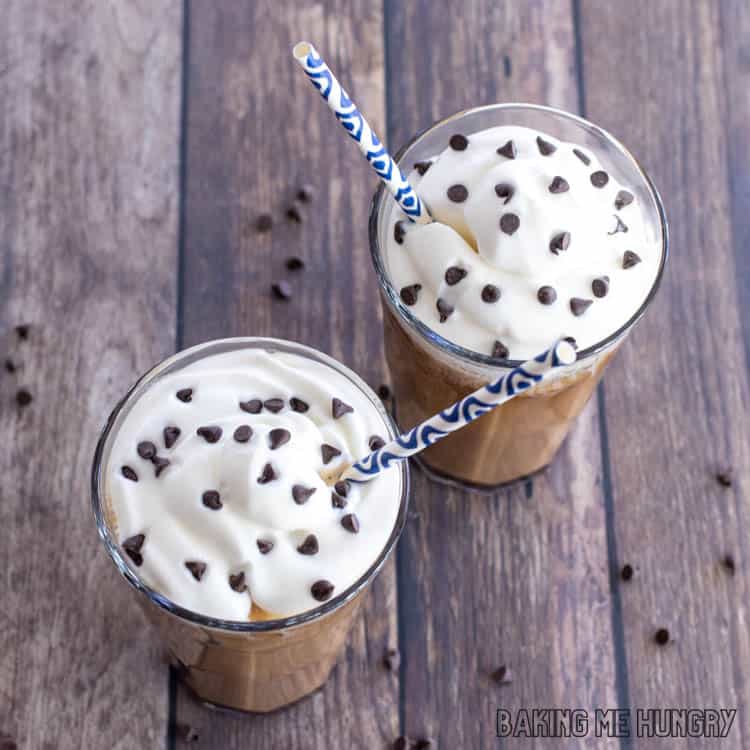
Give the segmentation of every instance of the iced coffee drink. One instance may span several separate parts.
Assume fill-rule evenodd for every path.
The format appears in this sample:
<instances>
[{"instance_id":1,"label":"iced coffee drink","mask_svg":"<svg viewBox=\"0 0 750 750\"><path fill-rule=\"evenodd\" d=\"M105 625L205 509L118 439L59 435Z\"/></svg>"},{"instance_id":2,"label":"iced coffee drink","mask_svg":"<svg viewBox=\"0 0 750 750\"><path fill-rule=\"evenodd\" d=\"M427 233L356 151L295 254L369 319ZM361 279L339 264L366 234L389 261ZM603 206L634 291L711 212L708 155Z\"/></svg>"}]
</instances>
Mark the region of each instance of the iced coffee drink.
<instances>
[{"instance_id":1,"label":"iced coffee drink","mask_svg":"<svg viewBox=\"0 0 750 750\"><path fill-rule=\"evenodd\" d=\"M666 254L666 227L658 195L635 161L612 137L587 122L561 112L523 105L503 105L464 112L431 128L408 147L400 160L435 222L414 225L381 189L376 197L370 226L373 255L383 291L387 359L392 372L399 422L406 429L512 367L546 349L558 338L567 338L578 348L578 361L549 383L513 401L425 452L421 460L437 474L480 486L495 486L535 472L548 464L600 378L605 366L649 301L660 278Z\"/></svg>"},{"instance_id":2,"label":"iced coffee drink","mask_svg":"<svg viewBox=\"0 0 750 750\"><path fill-rule=\"evenodd\" d=\"M181 676L199 697L211 704L264 712L289 703L323 684L342 647L363 594L394 544L404 521L408 480L405 465L391 468L364 485L334 481L339 469L394 435L393 425L375 395L358 377L323 354L292 343L258 339L231 339L197 347L177 355L144 378L113 415L99 445L94 474L95 511L108 549L124 574L143 594L142 603L161 631Z\"/></svg>"}]
</instances>

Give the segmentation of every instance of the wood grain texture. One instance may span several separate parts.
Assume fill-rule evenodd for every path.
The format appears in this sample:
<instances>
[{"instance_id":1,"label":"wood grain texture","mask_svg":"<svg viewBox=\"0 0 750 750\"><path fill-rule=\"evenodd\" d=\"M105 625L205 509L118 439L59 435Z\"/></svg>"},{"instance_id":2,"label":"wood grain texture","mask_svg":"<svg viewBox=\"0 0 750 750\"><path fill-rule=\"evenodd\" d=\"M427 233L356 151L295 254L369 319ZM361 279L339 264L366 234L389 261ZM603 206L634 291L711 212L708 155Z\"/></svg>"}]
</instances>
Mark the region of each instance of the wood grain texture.
<instances>
[{"instance_id":1,"label":"wood grain texture","mask_svg":"<svg viewBox=\"0 0 750 750\"><path fill-rule=\"evenodd\" d=\"M495 748L495 709L618 706L605 511L601 482L601 458L596 403L585 411L550 471L524 486L484 496L438 487L416 472L413 497L421 519L407 529L399 547L400 627L403 655L404 730L411 736L431 736L440 747ZM498 101L536 101L575 110L577 101L573 23L570 5L552 2L500 3L477 1L454 6L431 2L387 4L389 141L396 149L418 130L461 108ZM514 747L564 747L564 740L507 740ZM488 675L504 663L513 672L511 685L495 685ZM593 747L607 746L604 740L591 740Z\"/></svg>"},{"instance_id":2,"label":"wood grain texture","mask_svg":"<svg viewBox=\"0 0 750 750\"><path fill-rule=\"evenodd\" d=\"M382 11L378 5L362 1L315 4L222 2L189 4L185 211L183 259L182 332L185 346L209 338L236 335L261 335L298 340L327 352L352 367L374 386L383 381L383 367L377 287L370 266L366 224L370 198L377 180L292 58L291 47L303 37L313 41L379 133L385 132ZM390 562L374 584L364 616L355 627L347 651L332 678L319 693L275 715L238 718L210 714L180 689L176 720L196 726L206 747L238 748L255 747L383 747L398 731L398 684L380 662L386 646L396 643L395 566ZM301 205L302 224L291 222L284 216L297 187L307 182L314 187L313 201ZM271 283L283 278L293 284L294 298L286 303L272 298ZM256 216L268 212L274 217L274 229L266 234L255 231ZM283 264L289 256L299 256L307 263L304 272L289 272Z\"/></svg>"},{"instance_id":3,"label":"wood grain texture","mask_svg":"<svg viewBox=\"0 0 750 750\"><path fill-rule=\"evenodd\" d=\"M733 244L747 239L747 205L740 205L739 181L746 179L745 119L748 115L747 37L738 36L750 27L750 8L743 2L633 1L625 14L613 5L585 0L581 4L583 64L587 115L622 137L650 171L664 198L672 231L672 256L661 293L606 380L607 429L610 445L617 545L621 560L634 564L637 575L622 593L631 704L635 707L712 706L739 708L734 730L721 747L744 748L750 743L749 683L746 668L750 662L748 534L750 530L750 435L747 428L750 398L740 305L748 290L737 290L738 264L746 264L746 244L734 255ZM733 488L724 490L711 476L717 464L733 463L738 474ZM653 643L653 631L661 626L669 627L675 642L661 649ZM719 563L726 553L734 556L738 572L732 577ZM683 740L682 747L714 747L712 739Z\"/></svg>"},{"instance_id":4,"label":"wood grain texture","mask_svg":"<svg viewBox=\"0 0 750 750\"><path fill-rule=\"evenodd\" d=\"M38 0L7 0L0 29L0 321L2 353L17 365L16 372L0 371L0 592L0 731L26 750L158 747L166 735L167 672L125 585L100 546L90 509L89 476L95 441L109 411L140 372L173 349L175 333L175 282L180 35L181 5L173 0L107 3L78 0L51 3ZM33 395L31 404L18 408L14 393L23 386ZM31 324L27 341L12 333L14 324Z\"/></svg>"}]
</instances>

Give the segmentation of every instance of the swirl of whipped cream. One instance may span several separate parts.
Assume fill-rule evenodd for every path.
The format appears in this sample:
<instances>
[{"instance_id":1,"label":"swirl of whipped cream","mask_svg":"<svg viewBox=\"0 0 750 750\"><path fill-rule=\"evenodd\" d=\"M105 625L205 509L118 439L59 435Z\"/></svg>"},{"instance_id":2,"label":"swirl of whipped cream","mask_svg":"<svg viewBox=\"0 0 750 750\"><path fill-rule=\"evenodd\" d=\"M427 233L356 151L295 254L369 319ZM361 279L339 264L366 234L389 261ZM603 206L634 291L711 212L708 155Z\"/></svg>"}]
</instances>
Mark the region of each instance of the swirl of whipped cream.
<instances>
[{"instance_id":1,"label":"swirl of whipped cream","mask_svg":"<svg viewBox=\"0 0 750 750\"><path fill-rule=\"evenodd\" d=\"M620 185L617 176L604 169L593 151L524 127L500 126L469 135L454 135L445 151L418 164L410 176L436 222L426 225L412 225L392 202L385 251L386 269L394 286L414 314L443 337L468 349L502 358L528 359L546 348L557 338L573 336L579 349L598 343L627 322L641 306L654 283L661 257L659 238L641 208L633 187Z\"/></svg>"},{"instance_id":2,"label":"swirl of whipped cream","mask_svg":"<svg viewBox=\"0 0 750 750\"><path fill-rule=\"evenodd\" d=\"M138 397L115 435L106 470L106 490L116 522L117 538L143 581L178 604L197 613L228 620L266 619L301 613L342 592L356 582L378 558L391 535L399 510L402 489L399 469L386 471L368 484L328 487L322 476L338 466L366 454L374 437L387 438L388 428L368 397L342 374L321 363L289 352L247 349L208 356L154 382Z\"/></svg>"}]
</instances>

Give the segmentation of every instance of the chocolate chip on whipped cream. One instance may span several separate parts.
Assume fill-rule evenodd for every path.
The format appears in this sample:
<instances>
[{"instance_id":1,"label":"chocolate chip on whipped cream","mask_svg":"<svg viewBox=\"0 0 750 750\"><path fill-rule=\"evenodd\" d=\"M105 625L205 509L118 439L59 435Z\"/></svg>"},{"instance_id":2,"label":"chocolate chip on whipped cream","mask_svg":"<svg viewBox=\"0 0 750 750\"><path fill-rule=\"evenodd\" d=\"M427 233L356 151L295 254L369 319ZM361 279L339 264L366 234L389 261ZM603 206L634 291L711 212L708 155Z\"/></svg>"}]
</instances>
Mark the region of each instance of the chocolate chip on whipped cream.
<instances>
[{"instance_id":1,"label":"chocolate chip on whipped cream","mask_svg":"<svg viewBox=\"0 0 750 750\"><path fill-rule=\"evenodd\" d=\"M201 426L196 431L197 435L201 436L207 442L213 444L219 441L223 433L222 427L215 425L210 425L208 426Z\"/></svg>"},{"instance_id":2,"label":"chocolate chip on whipped cream","mask_svg":"<svg viewBox=\"0 0 750 750\"><path fill-rule=\"evenodd\" d=\"M191 403L193 394L193 389L189 388L185 388L177 391L175 396L184 403Z\"/></svg>"},{"instance_id":3,"label":"chocolate chip on whipped cream","mask_svg":"<svg viewBox=\"0 0 750 750\"><path fill-rule=\"evenodd\" d=\"M233 438L236 442L241 443L247 443L252 436L253 432L251 427L247 424L243 424L236 428L233 434Z\"/></svg>"},{"instance_id":4,"label":"chocolate chip on whipped cream","mask_svg":"<svg viewBox=\"0 0 750 750\"><path fill-rule=\"evenodd\" d=\"M170 449L174 446L181 433L180 428L172 425L169 425L163 429L163 437L165 448Z\"/></svg>"},{"instance_id":5,"label":"chocolate chip on whipped cream","mask_svg":"<svg viewBox=\"0 0 750 750\"><path fill-rule=\"evenodd\" d=\"M317 487L307 487L301 484L295 484L292 488L292 496L295 503L299 505L305 504L316 491Z\"/></svg>"}]
</instances>

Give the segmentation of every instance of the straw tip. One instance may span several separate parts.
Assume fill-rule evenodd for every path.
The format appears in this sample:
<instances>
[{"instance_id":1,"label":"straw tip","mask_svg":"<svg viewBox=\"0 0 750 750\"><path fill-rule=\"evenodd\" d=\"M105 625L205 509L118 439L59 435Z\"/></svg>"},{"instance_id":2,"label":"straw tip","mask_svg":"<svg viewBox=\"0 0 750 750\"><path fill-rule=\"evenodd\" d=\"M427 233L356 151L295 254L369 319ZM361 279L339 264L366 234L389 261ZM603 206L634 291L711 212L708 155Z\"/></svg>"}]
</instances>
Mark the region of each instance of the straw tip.
<instances>
[{"instance_id":1,"label":"straw tip","mask_svg":"<svg viewBox=\"0 0 750 750\"><path fill-rule=\"evenodd\" d=\"M298 60L302 60L308 56L313 50L313 45L306 41L301 41L294 45L292 52L294 57Z\"/></svg>"},{"instance_id":2,"label":"straw tip","mask_svg":"<svg viewBox=\"0 0 750 750\"><path fill-rule=\"evenodd\" d=\"M555 354L558 361L561 365L569 365L574 363L577 358L576 348L569 342L564 340L557 341L555 348Z\"/></svg>"}]
</instances>

